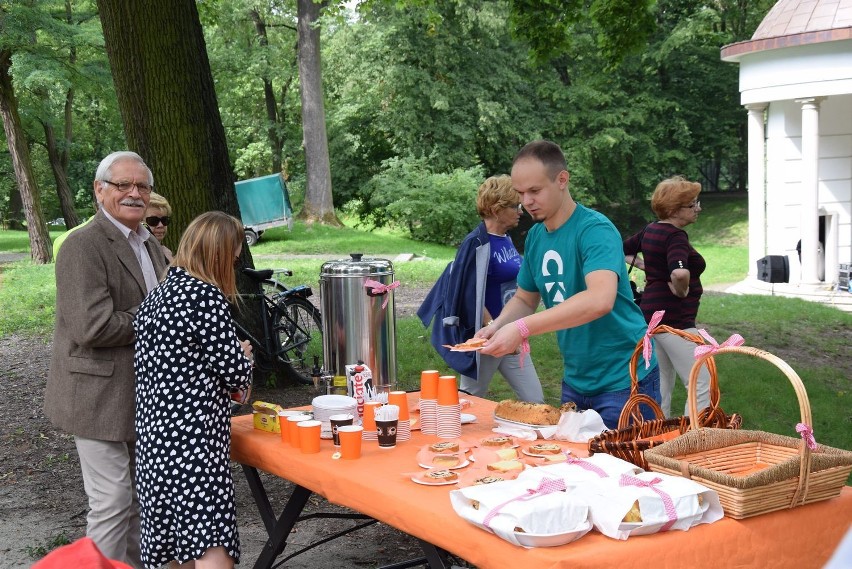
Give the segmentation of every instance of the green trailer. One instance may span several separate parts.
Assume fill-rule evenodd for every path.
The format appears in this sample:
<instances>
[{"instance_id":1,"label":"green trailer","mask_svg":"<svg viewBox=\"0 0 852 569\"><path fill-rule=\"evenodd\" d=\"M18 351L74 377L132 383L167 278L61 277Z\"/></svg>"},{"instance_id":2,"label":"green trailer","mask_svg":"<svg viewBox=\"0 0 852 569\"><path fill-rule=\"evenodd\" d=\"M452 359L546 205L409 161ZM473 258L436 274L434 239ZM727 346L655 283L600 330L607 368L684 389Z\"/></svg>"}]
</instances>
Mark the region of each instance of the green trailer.
<instances>
[{"instance_id":1,"label":"green trailer","mask_svg":"<svg viewBox=\"0 0 852 569\"><path fill-rule=\"evenodd\" d=\"M235 186L242 222L245 228L246 241L249 246L254 245L266 229L285 225L292 230L293 218L293 213L287 187L282 175L278 174L265 176L236 182Z\"/></svg>"}]
</instances>

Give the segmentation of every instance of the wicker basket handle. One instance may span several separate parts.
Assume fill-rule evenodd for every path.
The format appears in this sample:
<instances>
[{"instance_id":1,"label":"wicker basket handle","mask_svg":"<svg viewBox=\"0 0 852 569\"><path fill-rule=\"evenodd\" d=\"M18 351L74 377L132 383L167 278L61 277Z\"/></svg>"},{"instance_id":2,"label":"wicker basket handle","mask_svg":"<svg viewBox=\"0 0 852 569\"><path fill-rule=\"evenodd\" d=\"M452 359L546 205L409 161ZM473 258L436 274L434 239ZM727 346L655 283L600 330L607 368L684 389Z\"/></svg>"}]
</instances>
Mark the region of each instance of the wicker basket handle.
<instances>
[{"instance_id":1,"label":"wicker basket handle","mask_svg":"<svg viewBox=\"0 0 852 569\"><path fill-rule=\"evenodd\" d=\"M639 410L639 404L648 404L655 414L655 419L663 419L664 415L659 405L649 397L639 394L637 369L642 353L644 337L637 343L629 363L629 372L631 380L631 394L620 415L617 429L627 428L632 417L637 422L646 420ZM711 421L722 411L719 409L720 391L718 386L716 365L714 360L711 356L705 363L710 376L710 406L702 415L702 420ZM663 333L670 333L681 337L698 345L704 345L703 337L665 325L659 325L651 332L651 336ZM701 424L712 424L706 422Z\"/></svg>"},{"instance_id":2,"label":"wicker basket handle","mask_svg":"<svg viewBox=\"0 0 852 569\"><path fill-rule=\"evenodd\" d=\"M716 355L728 353L736 353L753 356L768 361L781 370L793 386L799 405L801 422L809 426L813 426L811 410L807 393L800 377L785 361L770 353L756 348L745 346L726 346L704 354L696 359L690 373L688 391L688 398L690 422L690 429L699 429L697 402L694 394L701 366L705 361ZM791 503L791 507L796 506L802 496L807 496L808 480L811 468L811 451L804 439L800 442L800 470L798 486Z\"/></svg>"}]
</instances>

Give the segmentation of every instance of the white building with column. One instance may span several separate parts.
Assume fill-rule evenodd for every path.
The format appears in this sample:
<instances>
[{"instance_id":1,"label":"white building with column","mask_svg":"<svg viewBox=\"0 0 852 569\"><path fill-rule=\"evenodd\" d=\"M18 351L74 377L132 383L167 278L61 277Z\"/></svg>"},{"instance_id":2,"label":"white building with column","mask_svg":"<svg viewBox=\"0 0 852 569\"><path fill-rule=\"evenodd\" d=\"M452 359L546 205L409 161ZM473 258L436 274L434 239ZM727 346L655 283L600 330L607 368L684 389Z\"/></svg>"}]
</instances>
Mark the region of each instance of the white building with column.
<instances>
[{"instance_id":1,"label":"white building with column","mask_svg":"<svg viewBox=\"0 0 852 569\"><path fill-rule=\"evenodd\" d=\"M733 288L731 292L769 293L828 302L852 311L852 293L837 290L840 264L852 264L852 0L780 0L769 12L750 40L723 47L722 60L739 64L741 101L748 113L749 270L747 280ZM758 280L757 261L769 255L787 256L789 263L789 284L771 284Z\"/></svg>"}]
</instances>

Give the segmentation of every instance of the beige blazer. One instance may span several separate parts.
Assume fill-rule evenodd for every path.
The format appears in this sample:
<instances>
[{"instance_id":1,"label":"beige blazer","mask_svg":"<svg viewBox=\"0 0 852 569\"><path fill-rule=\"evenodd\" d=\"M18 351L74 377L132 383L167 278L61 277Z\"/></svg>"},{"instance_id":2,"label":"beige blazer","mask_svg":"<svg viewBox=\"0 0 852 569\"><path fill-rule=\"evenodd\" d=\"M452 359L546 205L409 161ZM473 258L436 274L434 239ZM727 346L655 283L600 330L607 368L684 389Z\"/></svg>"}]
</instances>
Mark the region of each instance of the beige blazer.
<instances>
[{"instance_id":1,"label":"beige blazer","mask_svg":"<svg viewBox=\"0 0 852 569\"><path fill-rule=\"evenodd\" d=\"M69 235L56 262L56 321L51 361L45 396L45 414L55 426L71 434L94 439L114 441L134 441L135 391L133 317L146 293L141 267L128 241L117 227L99 211L92 222ZM152 235L145 244L157 275L162 277L167 267L160 245Z\"/></svg>"}]
</instances>

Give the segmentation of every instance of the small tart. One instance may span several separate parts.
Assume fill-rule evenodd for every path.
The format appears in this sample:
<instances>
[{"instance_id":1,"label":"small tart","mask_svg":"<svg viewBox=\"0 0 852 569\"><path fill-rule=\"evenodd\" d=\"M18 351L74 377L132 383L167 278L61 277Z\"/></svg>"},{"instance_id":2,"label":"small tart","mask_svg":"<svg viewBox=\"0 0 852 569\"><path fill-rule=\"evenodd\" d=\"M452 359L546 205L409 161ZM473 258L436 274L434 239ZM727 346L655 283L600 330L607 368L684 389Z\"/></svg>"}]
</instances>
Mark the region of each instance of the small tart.
<instances>
[{"instance_id":1,"label":"small tart","mask_svg":"<svg viewBox=\"0 0 852 569\"><path fill-rule=\"evenodd\" d=\"M429 445L429 450L438 453L451 453L458 452L460 448L458 442L454 441L444 441Z\"/></svg>"},{"instance_id":2,"label":"small tart","mask_svg":"<svg viewBox=\"0 0 852 569\"><path fill-rule=\"evenodd\" d=\"M530 454L547 455L552 455L559 454L562 450L561 446L555 443L536 443L528 447L528 451Z\"/></svg>"}]
</instances>

